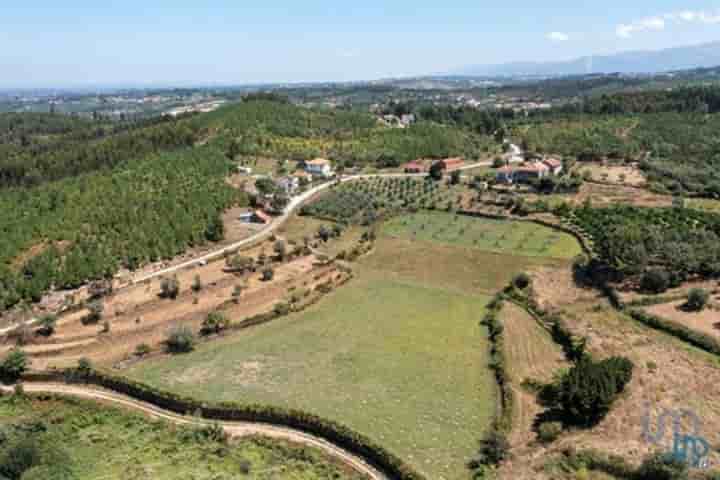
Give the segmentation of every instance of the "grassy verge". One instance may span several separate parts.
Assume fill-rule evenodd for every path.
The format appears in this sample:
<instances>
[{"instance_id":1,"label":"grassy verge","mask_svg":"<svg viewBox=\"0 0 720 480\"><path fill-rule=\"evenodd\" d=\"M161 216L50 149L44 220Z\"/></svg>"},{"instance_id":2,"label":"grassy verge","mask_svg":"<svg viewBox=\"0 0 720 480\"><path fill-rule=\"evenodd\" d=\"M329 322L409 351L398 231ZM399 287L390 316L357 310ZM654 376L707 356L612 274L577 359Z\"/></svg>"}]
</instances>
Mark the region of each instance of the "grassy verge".
<instances>
[{"instance_id":1,"label":"grassy verge","mask_svg":"<svg viewBox=\"0 0 720 480\"><path fill-rule=\"evenodd\" d=\"M354 472L326 457L319 450L263 438L247 438L227 443L210 438L201 431L149 420L142 416L113 408L102 407L90 402L51 396L39 396L25 399L7 397L0 399L0 427L5 432L17 433L15 425L34 425L41 444L58 448L65 468L72 474L70 478L81 480L91 480L129 478L141 480L190 479L202 480L240 478L258 480L281 477L302 480L317 480L331 478L358 480L366 477Z\"/></svg>"}]
</instances>

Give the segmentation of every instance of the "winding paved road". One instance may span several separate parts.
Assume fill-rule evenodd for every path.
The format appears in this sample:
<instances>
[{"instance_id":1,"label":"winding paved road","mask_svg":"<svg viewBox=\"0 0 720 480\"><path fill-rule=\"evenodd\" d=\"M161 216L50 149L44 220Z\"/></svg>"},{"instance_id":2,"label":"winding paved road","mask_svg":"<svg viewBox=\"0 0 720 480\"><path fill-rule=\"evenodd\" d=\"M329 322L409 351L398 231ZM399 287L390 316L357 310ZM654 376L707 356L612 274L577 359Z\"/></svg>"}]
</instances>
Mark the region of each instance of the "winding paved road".
<instances>
[{"instance_id":1,"label":"winding paved road","mask_svg":"<svg viewBox=\"0 0 720 480\"><path fill-rule=\"evenodd\" d=\"M40 383L32 382L23 384L24 390L29 393L44 393L66 395L115 405L128 409L140 412L152 418L161 419L179 425L195 426L220 425L229 436L237 438L256 435L285 440L313 447L319 449L373 480L391 480L391 478L371 465L363 459L321 438L294 429L262 423L248 422L217 422L178 415L149 404L118 393L86 386L62 384L58 383ZM11 393L13 388L0 385L0 391Z\"/></svg>"}]
</instances>

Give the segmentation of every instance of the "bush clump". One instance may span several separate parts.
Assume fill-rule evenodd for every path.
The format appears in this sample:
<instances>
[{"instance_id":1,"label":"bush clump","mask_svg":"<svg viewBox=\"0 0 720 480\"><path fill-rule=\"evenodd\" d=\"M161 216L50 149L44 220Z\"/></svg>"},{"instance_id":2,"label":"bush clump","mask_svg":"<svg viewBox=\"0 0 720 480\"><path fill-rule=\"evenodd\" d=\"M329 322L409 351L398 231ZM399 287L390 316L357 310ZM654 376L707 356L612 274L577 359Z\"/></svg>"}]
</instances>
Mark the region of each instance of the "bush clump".
<instances>
[{"instance_id":1,"label":"bush clump","mask_svg":"<svg viewBox=\"0 0 720 480\"><path fill-rule=\"evenodd\" d=\"M631 380L634 366L631 361L623 357L614 357L598 362L586 356L582 356L561 380L558 393L558 400L564 419L567 423L588 427L594 425L604 418L617 398Z\"/></svg>"},{"instance_id":2,"label":"bush clump","mask_svg":"<svg viewBox=\"0 0 720 480\"><path fill-rule=\"evenodd\" d=\"M179 294L180 288L179 281L176 276L171 278L164 278L161 282L161 290L160 294L161 298L172 299L176 299Z\"/></svg>"},{"instance_id":3,"label":"bush clump","mask_svg":"<svg viewBox=\"0 0 720 480\"><path fill-rule=\"evenodd\" d=\"M693 288L688 294L686 304L685 302L685 307L688 311L695 312L699 312L705 309L708 304L710 300L710 294L706 290L698 288Z\"/></svg>"},{"instance_id":4,"label":"bush clump","mask_svg":"<svg viewBox=\"0 0 720 480\"><path fill-rule=\"evenodd\" d=\"M520 273L513 278L513 285L520 290L524 290L530 286L531 282L531 277L526 273Z\"/></svg>"},{"instance_id":5,"label":"bush clump","mask_svg":"<svg viewBox=\"0 0 720 480\"><path fill-rule=\"evenodd\" d=\"M27 354L22 350L18 348L13 348L6 356L0 364L0 381L7 382L16 382L26 372L29 365L29 360Z\"/></svg>"},{"instance_id":6,"label":"bush clump","mask_svg":"<svg viewBox=\"0 0 720 480\"><path fill-rule=\"evenodd\" d=\"M563 430L562 423L558 422L543 422L538 429L538 436L539 440L543 443L552 443L559 437Z\"/></svg>"},{"instance_id":7,"label":"bush clump","mask_svg":"<svg viewBox=\"0 0 720 480\"><path fill-rule=\"evenodd\" d=\"M172 328L169 332L165 342L168 353L187 353L194 350L196 340L191 328L185 325L180 325Z\"/></svg>"},{"instance_id":8,"label":"bush clump","mask_svg":"<svg viewBox=\"0 0 720 480\"><path fill-rule=\"evenodd\" d=\"M670 287L670 275L665 269L652 269L644 273L641 280L641 288L643 291L655 294L659 294L664 292Z\"/></svg>"},{"instance_id":9,"label":"bush clump","mask_svg":"<svg viewBox=\"0 0 720 480\"><path fill-rule=\"evenodd\" d=\"M201 335L205 335L218 334L225 330L229 327L230 323L229 319L226 316L219 312L210 312L207 316L203 322L200 331Z\"/></svg>"},{"instance_id":10,"label":"bush clump","mask_svg":"<svg viewBox=\"0 0 720 480\"><path fill-rule=\"evenodd\" d=\"M683 480L687 478L688 470L687 464L677 459L673 456L668 454L661 453L655 454L645 459L637 471L635 476L637 480Z\"/></svg>"}]
</instances>

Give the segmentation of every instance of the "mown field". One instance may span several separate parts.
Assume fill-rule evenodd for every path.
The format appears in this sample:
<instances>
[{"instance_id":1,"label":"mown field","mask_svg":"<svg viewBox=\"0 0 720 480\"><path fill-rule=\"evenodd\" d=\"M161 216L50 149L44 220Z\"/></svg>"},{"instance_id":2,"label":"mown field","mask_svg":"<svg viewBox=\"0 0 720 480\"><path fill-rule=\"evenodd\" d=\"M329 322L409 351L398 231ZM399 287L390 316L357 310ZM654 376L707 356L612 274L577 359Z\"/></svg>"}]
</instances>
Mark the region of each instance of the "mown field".
<instances>
[{"instance_id":1,"label":"mown field","mask_svg":"<svg viewBox=\"0 0 720 480\"><path fill-rule=\"evenodd\" d=\"M383 230L393 236L472 247L485 251L531 257L535 256L563 259L570 259L581 253L581 249L576 239L571 235L528 222L514 222L471 217L431 212L420 212L408 216L397 217L386 223Z\"/></svg>"},{"instance_id":2,"label":"mown field","mask_svg":"<svg viewBox=\"0 0 720 480\"><path fill-rule=\"evenodd\" d=\"M395 238L387 232L392 224L380 233L373 253L352 265L357 278L310 309L216 342L205 344L189 355L155 359L135 366L126 372L129 376L157 386L212 401L230 400L267 403L300 408L339 421L375 439L433 479L464 480L470 476L465 464L477 451L479 438L489 425L495 410L495 384L489 371L486 331L479 324L491 294L506 285L515 273L543 265L565 265L567 260L489 252L470 244L429 239ZM289 226L287 233L293 234L318 225L313 221L299 219L300 224ZM451 214L437 214L437 225L455 221Z\"/></svg>"},{"instance_id":3,"label":"mown field","mask_svg":"<svg viewBox=\"0 0 720 480\"><path fill-rule=\"evenodd\" d=\"M22 463L20 451L39 452L30 469L22 475L21 479L106 480L173 480L182 479L205 480L226 480L235 479L262 480L281 479L310 480L333 479L360 480L364 477L327 458L318 450L262 438L246 438L226 444L207 438L197 430L149 420L139 415L74 399L23 400L6 397L0 399L0 428L4 434L0 445L1 469L11 468ZM8 478L16 478L11 471L0 470L0 475L9 473Z\"/></svg>"},{"instance_id":4,"label":"mown field","mask_svg":"<svg viewBox=\"0 0 720 480\"><path fill-rule=\"evenodd\" d=\"M340 421L376 439L433 478L461 479L465 473L465 463L474 453L479 435L489 425L494 405L493 381L486 367L487 353L485 333L478 324L488 298L461 294L383 278L382 274L368 270L351 283L306 312L279 320L217 343L205 345L190 355L142 364L128 372L131 376L152 384L208 400L239 400L297 407Z\"/></svg>"}]
</instances>

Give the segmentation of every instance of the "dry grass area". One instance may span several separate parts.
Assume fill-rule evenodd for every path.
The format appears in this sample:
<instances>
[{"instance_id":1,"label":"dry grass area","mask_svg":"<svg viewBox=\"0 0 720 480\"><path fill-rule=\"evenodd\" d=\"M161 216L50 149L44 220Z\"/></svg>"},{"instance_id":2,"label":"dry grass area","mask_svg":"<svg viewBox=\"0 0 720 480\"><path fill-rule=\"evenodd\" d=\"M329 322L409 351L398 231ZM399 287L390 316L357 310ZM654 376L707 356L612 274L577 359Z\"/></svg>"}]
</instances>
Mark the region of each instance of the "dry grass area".
<instances>
[{"instance_id":1,"label":"dry grass area","mask_svg":"<svg viewBox=\"0 0 720 480\"><path fill-rule=\"evenodd\" d=\"M660 317L688 327L692 329L712 336L720 339L720 295L716 294L712 297L712 305L700 312L689 312L682 308L685 303L684 300L651 306L644 308L647 312Z\"/></svg>"},{"instance_id":2,"label":"dry grass area","mask_svg":"<svg viewBox=\"0 0 720 480\"><path fill-rule=\"evenodd\" d=\"M686 297L690 290L697 288L704 289L713 294L716 298L720 293L720 283L716 280L697 280L684 283L678 287L669 289L660 295L665 298L678 299ZM657 298L657 295L643 293L638 291L639 287L637 284L627 284L616 287L623 302L639 302L652 299Z\"/></svg>"},{"instance_id":3,"label":"dry grass area","mask_svg":"<svg viewBox=\"0 0 720 480\"><path fill-rule=\"evenodd\" d=\"M635 187L642 187L646 185L646 179L642 171L637 167L622 165L592 163L590 164L581 164L576 168L581 172L589 171L593 181L598 181L607 182L619 185L623 185Z\"/></svg>"},{"instance_id":4,"label":"dry grass area","mask_svg":"<svg viewBox=\"0 0 720 480\"><path fill-rule=\"evenodd\" d=\"M63 315L59 320L56 333L48 338L37 336L24 349L31 355L33 368L73 365L79 358L86 357L98 364L109 365L131 358L138 345L145 343L158 352L169 330L173 325L184 324L197 331L209 312L221 309L230 318L237 321L272 310L275 304L286 299L291 291L310 290L315 286L337 276L338 272L333 265L319 266L314 256L305 256L286 263L274 265L275 275L271 282L263 282L259 272L238 276L225 272L223 262L215 262L199 268L179 272L180 294L176 300L159 299L160 279L119 291L105 299L103 318L98 324L84 325L82 321L89 311L85 309ZM236 285L245 287L238 304L232 302L232 295ZM191 286L196 275L200 277L203 287L199 292L192 291ZM0 352L8 349L12 346L8 342L0 348ZM104 322L109 321L110 331L104 332Z\"/></svg>"},{"instance_id":5,"label":"dry grass area","mask_svg":"<svg viewBox=\"0 0 720 480\"><path fill-rule=\"evenodd\" d=\"M501 317L505 330L506 341L505 346L511 380L516 400L514 414L514 422L510 442L513 447L517 448L515 455L522 455L521 450L535 434L532 429L532 424L536 416L542 411L542 407L537 404L535 396L521 387L522 381L529 379L545 382L551 381L555 372L559 369L567 366L562 352L558 345L554 343L549 334L539 323L523 309L511 303L506 303L501 313Z\"/></svg>"},{"instance_id":6,"label":"dry grass area","mask_svg":"<svg viewBox=\"0 0 720 480\"><path fill-rule=\"evenodd\" d=\"M515 449L525 454L516 457L501 469L500 479L551 479L543 470L545 463L564 449L570 447L579 449L592 448L619 455L636 465L653 449L643 438L643 417L648 411L653 422L663 409L691 409L701 420L701 434L714 448L709 463L717 465L720 460L717 448L720 443L720 362L718 358L693 348L673 337L645 327L611 308L606 302L591 295L570 295L564 299L557 284L546 291L547 282L535 280L535 289L547 305L560 311L573 333L587 337L589 351L598 358L619 355L627 356L636 366L633 379L624 395L618 400L609 415L596 428L566 433L549 447L534 445L530 438ZM672 435L668 432L661 442L662 450L672 450ZM570 283L566 283L569 292L576 288Z\"/></svg>"}]
</instances>

